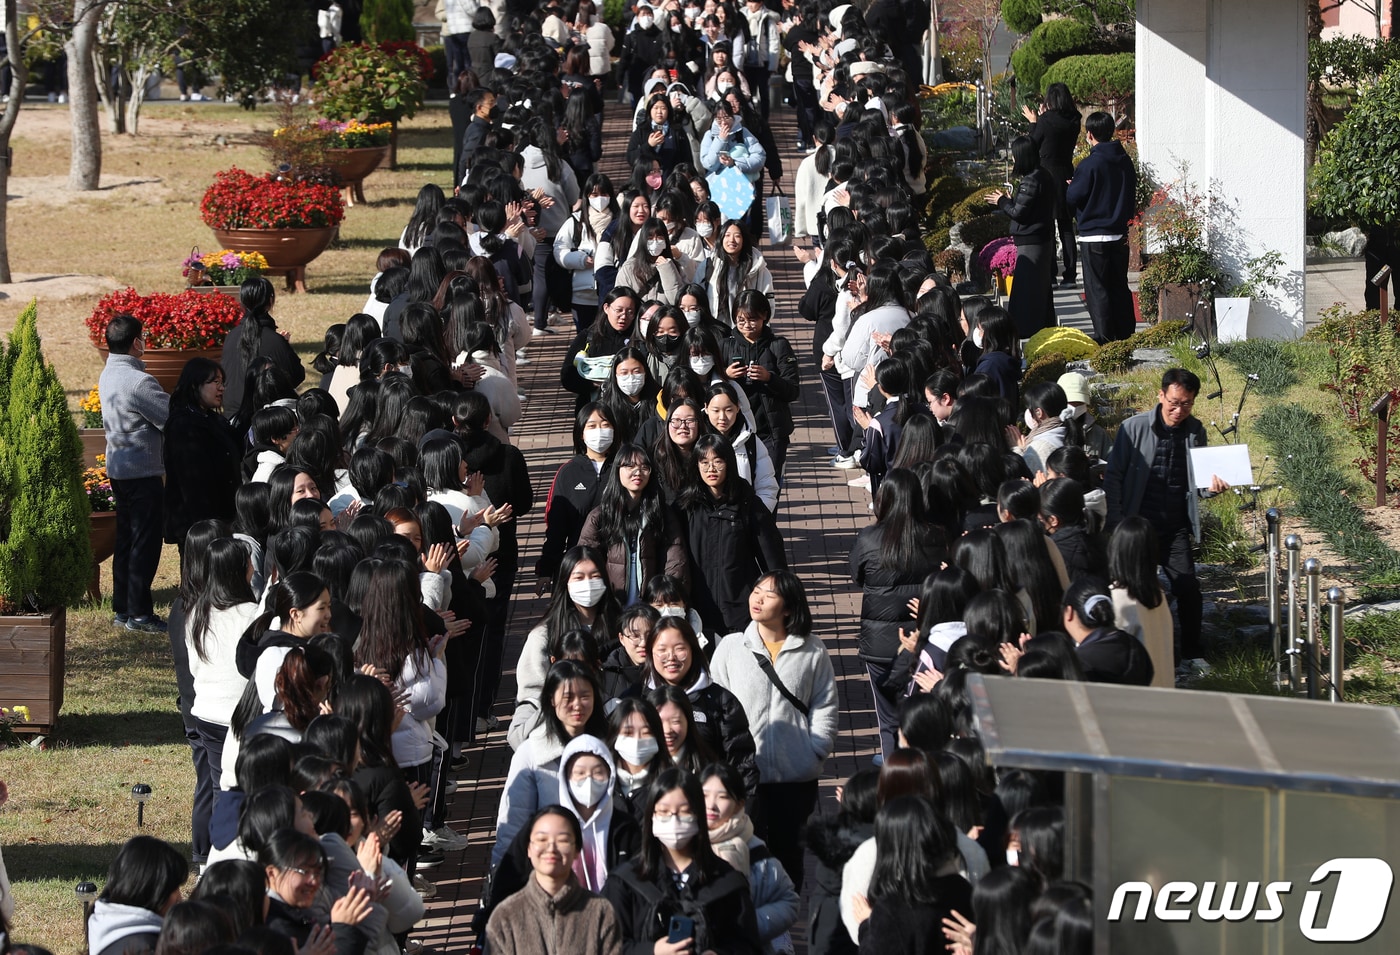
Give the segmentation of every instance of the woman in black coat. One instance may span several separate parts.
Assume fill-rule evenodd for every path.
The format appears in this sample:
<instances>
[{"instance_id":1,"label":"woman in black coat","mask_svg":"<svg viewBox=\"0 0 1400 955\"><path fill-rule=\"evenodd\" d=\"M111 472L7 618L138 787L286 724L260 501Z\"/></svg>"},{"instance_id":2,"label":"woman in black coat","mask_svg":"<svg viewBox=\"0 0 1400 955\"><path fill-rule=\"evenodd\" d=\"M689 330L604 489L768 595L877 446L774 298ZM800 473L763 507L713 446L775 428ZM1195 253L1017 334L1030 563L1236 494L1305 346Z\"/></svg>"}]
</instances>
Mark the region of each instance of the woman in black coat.
<instances>
[{"instance_id":1,"label":"woman in black coat","mask_svg":"<svg viewBox=\"0 0 1400 955\"><path fill-rule=\"evenodd\" d=\"M1062 284L1073 285L1076 279L1076 244L1072 213L1066 200L1067 184L1074 174L1073 153L1080 134L1082 118L1065 83L1053 83L1046 91L1044 101L1038 113L1029 106L1023 106L1023 113L1031 124L1028 133L1039 149L1040 163L1050 174L1055 185L1055 221L1058 228L1063 261Z\"/></svg>"},{"instance_id":2,"label":"woman in black coat","mask_svg":"<svg viewBox=\"0 0 1400 955\"><path fill-rule=\"evenodd\" d=\"M289 342L288 333L279 331L270 311L276 301L275 287L268 279L259 276L247 279L240 288L240 300L243 310L243 319L228 333L223 346L221 363L226 379L223 406L225 416L232 420L237 416L242 405L247 373L256 358L266 356L285 376L294 389L304 381L306 373L301 361Z\"/></svg>"},{"instance_id":3,"label":"woman in black coat","mask_svg":"<svg viewBox=\"0 0 1400 955\"><path fill-rule=\"evenodd\" d=\"M898 704L904 687L889 683L894 661L901 648L901 632L906 626L913 635L917 630L907 605L911 599L919 596L924 578L948 558L942 533L927 520L925 499L922 486L913 472L899 467L886 474L875 500L876 523L860 531L850 557L852 579L863 588L858 652L871 683L883 753L886 758L895 751L898 728Z\"/></svg>"},{"instance_id":4,"label":"woman in black coat","mask_svg":"<svg viewBox=\"0 0 1400 955\"><path fill-rule=\"evenodd\" d=\"M1017 259L1008 310L1020 339L1029 338L1041 329L1056 324L1052 292L1055 264L1054 236L1055 184L1051 175L1040 163L1039 150L1030 137L1022 136L1012 141L1013 174L1022 177L1013 197L997 190L985 198L1011 219L1010 234L1015 243Z\"/></svg>"},{"instance_id":5,"label":"woman in black coat","mask_svg":"<svg viewBox=\"0 0 1400 955\"><path fill-rule=\"evenodd\" d=\"M183 554L185 536L192 524L207 519L232 521L235 515L234 496L240 481L241 442L228 421L219 412L225 391L225 379L222 369L212 360L196 357L185 364L172 396L170 414L165 430L164 449L165 474L164 541L177 544Z\"/></svg>"},{"instance_id":6,"label":"woman in black coat","mask_svg":"<svg viewBox=\"0 0 1400 955\"><path fill-rule=\"evenodd\" d=\"M688 546L693 569L691 605L699 614L707 632L718 634L742 632L749 623L748 595L763 572L787 567L782 541L771 513L755 496L750 485L739 476L733 447L720 435L704 435L696 442L690 486L681 493L680 502L686 516Z\"/></svg>"},{"instance_id":7,"label":"woman in black coat","mask_svg":"<svg viewBox=\"0 0 1400 955\"><path fill-rule=\"evenodd\" d=\"M559 468L550 485L545 504L545 539L535 566L537 593L543 593L557 576L563 554L577 543L588 514L597 505L604 470L610 466L614 453L628 438L617 431L615 410L600 402L588 402L577 412L573 436L575 456Z\"/></svg>"},{"instance_id":8,"label":"woman in black coat","mask_svg":"<svg viewBox=\"0 0 1400 955\"><path fill-rule=\"evenodd\" d=\"M668 937L671 920L675 915L690 920L694 952L712 951L726 955L759 955L766 949L760 939L746 873L740 873L713 853L707 829L705 800L698 778L684 770L669 768L660 773L648 794L641 814L642 826L641 852L610 874L602 892L616 912L625 955L652 955L657 941Z\"/></svg>"}]
</instances>

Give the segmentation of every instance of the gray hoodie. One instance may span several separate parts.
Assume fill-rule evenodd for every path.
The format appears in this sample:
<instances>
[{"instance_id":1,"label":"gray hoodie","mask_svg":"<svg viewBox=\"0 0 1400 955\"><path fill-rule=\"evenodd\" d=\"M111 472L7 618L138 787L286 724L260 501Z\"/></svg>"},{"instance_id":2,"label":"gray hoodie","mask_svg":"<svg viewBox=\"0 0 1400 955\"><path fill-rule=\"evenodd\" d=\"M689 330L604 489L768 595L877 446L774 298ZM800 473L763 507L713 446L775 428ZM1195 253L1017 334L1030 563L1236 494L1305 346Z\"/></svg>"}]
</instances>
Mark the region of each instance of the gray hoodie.
<instances>
[{"instance_id":1,"label":"gray hoodie","mask_svg":"<svg viewBox=\"0 0 1400 955\"><path fill-rule=\"evenodd\" d=\"M154 937L159 935L163 921L162 916L146 908L98 900L88 923L89 939L88 950L95 955L117 955L128 947L123 943L130 942L132 951L148 951L154 949ZM152 936L148 944L135 936Z\"/></svg>"}]
</instances>

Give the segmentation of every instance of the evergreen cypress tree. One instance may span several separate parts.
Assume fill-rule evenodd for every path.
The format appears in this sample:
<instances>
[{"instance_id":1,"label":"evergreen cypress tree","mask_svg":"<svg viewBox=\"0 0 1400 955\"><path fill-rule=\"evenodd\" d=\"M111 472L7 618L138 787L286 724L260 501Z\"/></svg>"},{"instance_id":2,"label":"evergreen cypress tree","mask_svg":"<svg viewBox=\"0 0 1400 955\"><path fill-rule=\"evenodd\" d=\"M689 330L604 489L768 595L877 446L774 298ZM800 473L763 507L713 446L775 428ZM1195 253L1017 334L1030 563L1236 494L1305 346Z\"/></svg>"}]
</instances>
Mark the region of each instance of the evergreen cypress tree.
<instances>
[{"instance_id":1,"label":"evergreen cypress tree","mask_svg":"<svg viewBox=\"0 0 1400 955\"><path fill-rule=\"evenodd\" d=\"M24 613L74 604L84 595L90 573L89 509L82 479L81 442L68 407L65 392L52 365L44 360L37 328L37 305L32 301L16 323L0 372L0 396L5 399L0 417L0 488L9 504L8 514L0 515L0 598Z\"/></svg>"}]
</instances>

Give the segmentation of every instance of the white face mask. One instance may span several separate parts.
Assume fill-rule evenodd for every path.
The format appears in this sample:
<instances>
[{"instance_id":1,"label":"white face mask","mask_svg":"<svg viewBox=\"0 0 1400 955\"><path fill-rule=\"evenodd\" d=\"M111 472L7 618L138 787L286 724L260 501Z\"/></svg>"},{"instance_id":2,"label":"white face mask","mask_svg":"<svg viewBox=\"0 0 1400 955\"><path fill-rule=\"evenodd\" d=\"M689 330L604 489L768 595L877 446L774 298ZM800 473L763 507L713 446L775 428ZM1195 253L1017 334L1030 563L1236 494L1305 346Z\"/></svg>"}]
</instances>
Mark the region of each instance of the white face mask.
<instances>
[{"instance_id":1,"label":"white face mask","mask_svg":"<svg viewBox=\"0 0 1400 955\"><path fill-rule=\"evenodd\" d=\"M1071 405L1071 417L1076 420L1081 418L1088 412L1088 406L1083 404Z\"/></svg>"},{"instance_id":2,"label":"white face mask","mask_svg":"<svg viewBox=\"0 0 1400 955\"><path fill-rule=\"evenodd\" d=\"M983 344L984 336L982 328L979 326L973 330L971 340L976 347L981 348Z\"/></svg>"},{"instance_id":3,"label":"white face mask","mask_svg":"<svg viewBox=\"0 0 1400 955\"><path fill-rule=\"evenodd\" d=\"M609 198L606 196L591 196L589 199L590 206L596 211L603 211L607 209L609 204Z\"/></svg>"},{"instance_id":4,"label":"white face mask","mask_svg":"<svg viewBox=\"0 0 1400 955\"><path fill-rule=\"evenodd\" d=\"M701 8L693 7L686 7L683 12L687 20L693 21L700 16L702 11Z\"/></svg>"},{"instance_id":5,"label":"white face mask","mask_svg":"<svg viewBox=\"0 0 1400 955\"><path fill-rule=\"evenodd\" d=\"M616 376L619 389L626 395L630 397L635 397L642 389L645 383L646 378L646 374L620 374Z\"/></svg>"},{"instance_id":6,"label":"white face mask","mask_svg":"<svg viewBox=\"0 0 1400 955\"><path fill-rule=\"evenodd\" d=\"M728 92L733 89L733 82L717 82L717 89L719 93L723 94Z\"/></svg>"},{"instance_id":7,"label":"white face mask","mask_svg":"<svg viewBox=\"0 0 1400 955\"><path fill-rule=\"evenodd\" d=\"M1024 413L1023 418L1028 428L1033 430L1038 425L1031 410L1027 409Z\"/></svg>"},{"instance_id":8,"label":"white face mask","mask_svg":"<svg viewBox=\"0 0 1400 955\"><path fill-rule=\"evenodd\" d=\"M569 781L569 790L576 803L584 807L591 807L597 805L602 799L610 787L610 781L600 781L591 776L580 779L573 779Z\"/></svg>"},{"instance_id":9,"label":"white face mask","mask_svg":"<svg viewBox=\"0 0 1400 955\"><path fill-rule=\"evenodd\" d=\"M691 369L698 375L708 375L714 366L714 359L709 356L702 356L700 357L692 357L689 362Z\"/></svg>"},{"instance_id":10,"label":"white face mask","mask_svg":"<svg viewBox=\"0 0 1400 955\"><path fill-rule=\"evenodd\" d=\"M673 24L671 27L671 31L676 34L680 34L682 30L682 26L679 24Z\"/></svg>"},{"instance_id":11,"label":"white face mask","mask_svg":"<svg viewBox=\"0 0 1400 955\"><path fill-rule=\"evenodd\" d=\"M695 228L698 235L707 238L713 233L713 226L709 221L696 222Z\"/></svg>"},{"instance_id":12,"label":"white face mask","mask_svg":"<svg viewBox=\"0 0 1400 955\"><path fill-rule=\"evenodd\" d=\"M639 766L645 766L652 760L659 751L659 744L657 740L651 737L627 737L619 736L614 743L614 747L619 757L630 765Z\"/></svg>"},{"instance_id":13,"label":"white face mask","mask_svg":"<svg viewBox=\"0 0 1400 955\"><path fill-rule=\"evenodd\" d=\"M652 256L657 256L664 252L666 248L666 244L664 240L657 239L647 240L646 246L648 254Z\"/></svg>"},{"instance_id":14,"label":"white face mask","mask_svg":"<svg viewBox=\"0 0 1400 955\"><path fill-rule=\"evenodd\" d=\"M599 603L606 589L607 585L605 581L599 578L586 579L588 580L568 581L567 590L570 597L576 604L585 607L594 607Z\"/></svg>"},{"instance_id":15,"label":"white face mask","mask_svg":"<svg viewBox=\"0 0 1400 955\"><path fill-rule=\"evenodd\" d=\"M1018 850L1012 849L1007 849L1005 853L1007 865L1014 867L1018 866L1018 861L1019 855Z\"/></svg>"},{"instance_id":16,"label":"white face mask","mask_svg":"<svg viewBox=\"0 0 1400 955\"><path fill-rule=\"evenodd\" d=\"M653 835L664 845L672 849L684 848L698 833L699 829L697 820L693 818L683 820L673 816L653 821Z\"/></svg>"},{"instance_id":17,"label":"white face mask","mask_svg":"<svg viewBox=\"0 0 1400 955\"><path fill-rule=\"evenodd\" d=\"M654 22L652 17L646 16L648 17L639 17L637 20L638 29L646 30L651 28Z\"/></svg>"},{"instance_id":18,"label":"white face mask","mask_svg":"<svg viewBox=\"0 0 1400 955\"><path fill-rule=\"evenodd\" d=\"M685 606L681 605L670 605L656 608L661 617L675 617L683 619L687 617L687 610Z\"/></svg>"},{"instance_id":19,"label":"white face mask","mask_svg":"<svg viewBox=\"0 0 1400 955\"><path fill-rule=\"evenodd\" d=\"M604 453L612 446L614 439L614 428L598 428L583 431L583 439L585 446L596 453Z\"/></svg>"},{"instance_id":20,"label":"white face mask","mask_svg":"<svg viewBox=\"0 0 1400 955\"><path fill-rule=\"evenodd\" d=\"M411 364L400 364L395 367L395 371L406 376L411 375Z\"/></svg>"},{"instance_id":21,"label":"white face mask","mask_svg":"<svg viewBox=\"0 0 1400 955\"><path fill-rule=\"evenodd\" d=\"M701 322L701 313L697 310L691 310L684 310L683 314L689 327L694 328Z\"/></svg>"},{"instance_id":22,"label":"white face mask","mask_svg":"<svg viewBox=\"0 0 1400 955\"><path fill-rule=\"evenodd\" d=\"M638 336L643 339L645 339L653 319L645 317L638 319Z\"/></svg>"}]
</instances>

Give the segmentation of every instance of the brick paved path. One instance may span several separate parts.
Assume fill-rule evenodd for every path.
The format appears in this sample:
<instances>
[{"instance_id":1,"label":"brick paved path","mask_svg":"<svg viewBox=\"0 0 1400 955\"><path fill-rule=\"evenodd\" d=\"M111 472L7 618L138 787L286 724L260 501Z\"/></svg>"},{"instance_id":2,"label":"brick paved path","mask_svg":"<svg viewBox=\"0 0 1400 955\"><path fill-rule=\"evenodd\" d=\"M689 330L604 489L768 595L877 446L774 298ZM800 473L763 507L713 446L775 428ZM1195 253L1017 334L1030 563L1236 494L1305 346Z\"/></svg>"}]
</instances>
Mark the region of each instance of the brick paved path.
<instances>
[{"instance_id":1,"label":"brick paved path","mask_svg":"<svg viewBox=\"0 0 1400 955\"><path fill-rule=\"evenodd\" d=\"M869 493L845 483L864 472L833 469L824 450L834 442L811 351L812 327L795 310L803 290L800 268L790 250L765 246L762 250L773 275L777 298L773 328L791 341L802 362L802 397L793 409L796 427L786 465L786 482L777 516L792 570L804 580L813 612L815 634L822 638L833 655L842 707L841 733L822 780L821 807L834 812L833 788L879 751L869 686L857 656L859 593L850 582L847 559L857 530L869 522ZM459 776L459 790L449 799L448 824L470 839L468 847L425 875L437 882L439 895L429 903L429 918L412 936L445 952L465 951L474 940L469 926L487 869L498 803L511 754L503 733L513 708L514 680L508 669L495 708L503 728L470 751L470 767ZM547 601L534 596L532 568L543 538L543 504L553 474L571 455L573 395L558 387L558 373L569 338L562 333L533 341L527 350L531 364L521 370L521 382L530 399L512 438L527 460L539 504L520 524L523 579L512 602L505 659L512 669L525 634L542 616ZM610 102L606 113L604 170L620 189L627 179L624 154L631 111ZM796 126L793 113L775 105L774 134L784 158L783 189L789 194L800 157L795 151ZM805 932L805 908L794 934L800 942Z\"/></svg>"}]
</instances>

